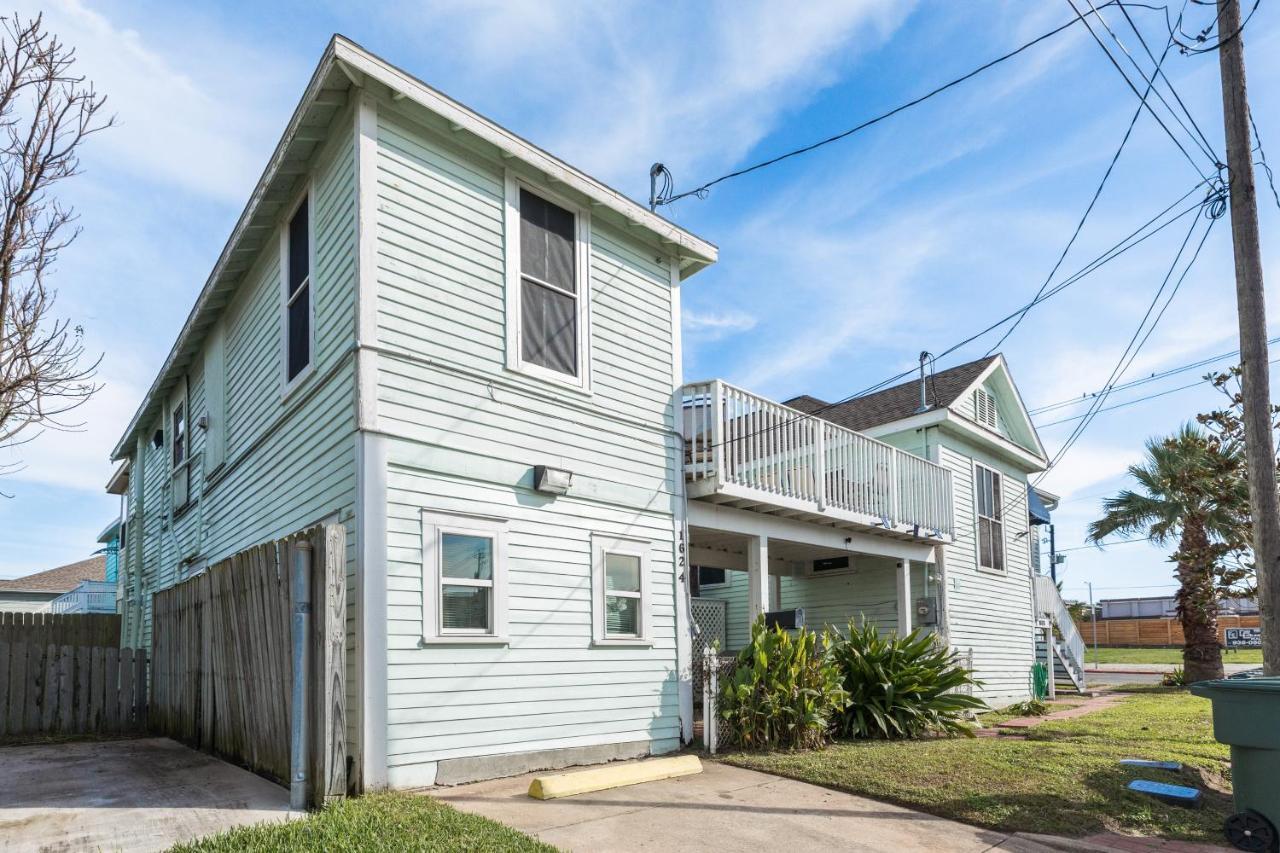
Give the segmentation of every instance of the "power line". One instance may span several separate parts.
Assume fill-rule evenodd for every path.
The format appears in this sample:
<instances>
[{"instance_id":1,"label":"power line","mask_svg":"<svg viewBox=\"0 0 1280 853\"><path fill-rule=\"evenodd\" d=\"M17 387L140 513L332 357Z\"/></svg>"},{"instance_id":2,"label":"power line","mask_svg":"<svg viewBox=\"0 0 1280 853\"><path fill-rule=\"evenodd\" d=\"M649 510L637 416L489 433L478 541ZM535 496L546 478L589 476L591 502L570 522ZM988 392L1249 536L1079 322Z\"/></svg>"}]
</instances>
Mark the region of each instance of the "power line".
<instances>
[{"instance_id":1,"label":"power line","mask_svg":"<svg viewBox=\"0 0 1280 853\"><path fill-rule=\"evenodd\" d=\"M813 143L792 150L744 168L730 172L692 189L673 195L668 192L654 195L650 200L651 208L669 204L691 196L705 197L710 188L722 182L751 173L844 139L928 100L1016 56L1084 20L1085 16L1078 11L1076 18L1045 33L943 85L846 130ZM1106 8L1113 5L1120 5L1120 0L1109 0L1098 8ZM1132 4L1157 9L1163 7ZM666 172L665 167L660 170Z\"/></svg>"},{"instance_id":2,"label":"power line","mask_svg":"<svg viewBox=\"0 0 1280 853\"><path fill-rule=\"evenodd\" d=\"M1145 377L1117 385L1110 390L1114 392L1139 386L1190 370L1210 365L1228 358L1233 358L1239 356L1239 349L1190 363L1173 367ZM1069 399L1028 410L1028 414L1033 416L1084 402L1102 392L1094 391ZM1268 344L1280 343L1280 337L1269 339Z\"/></svg>"},{"instance_id":3,"label":"power line","mask_svg":"<svg viewBox=\"0 0 1280 853\"><path fill-rule=\"evenodd\" d=\"M1277 191L1272 170L1268 163L1260 136L1250 108L1248 115L1260 160L1260 164L1265 173L1277 207L1280 208L1280 195Z\"/></svg>"},{"instance_id":4,"label":"power line","mask_svg":"<svg viewBox=\"0 0 1280 853\"><path fill-rule=\"evenodd\" d=\"M1152 537L1137 538L1083 545L1064 548L1056 548L1054 553L1064 553L1085 550L1091 550L1103 547L1129 544L1148 543L1153 543Z\"/></svg>"},{"instance_id":5,"label":"power line","mask_svg":"<svg viewBox=\"0 0 1280 853\"><path fill-rule=\"evenodd\" d=\"M1144 334L1143 330L1178 265L1198 222L1193 221L1170 267L1138 326L1108 379L1104 384L1104 390L1095 401L1037 479L1036 484L1042 481L1065 456L1092 422L1111 391L1111 387L1123 374L1133 362L1160 321L1199 255L1216 219L1212 214L1199 244L1166 302ZM1222 196L1218 195L1205 200L1205 211L1211 213L1218 210L1217 203Z\"/></svg>"},{"instance_id":6,"label":"power line","mask_svg":"<svg viewBox=\"0 0 1280 853\"><path fill-rule=\"evenodd\" d=\"M1140 103L1129 122L1119 145L1113 155L1089 203L1054 265L1037 291L1035 299L1040 297L1058 271L1081 232L1127 144L1148 97L1153 90L1153 83L1149 81ZM1034 303L1034 299L1018 316L995 344L986 351L988 356L999 349L1002 344L1014 333ZM1157 66L1157 71L1165 59L1172 44L1170 40Z\"/></svg>"},{"instance_id":7,"label":"power line","mask_svg":"<svg viewBox=\"0 0 1280 853\"><path fill-rule=\"evenodd\" d=\"M1090 22L1084 18L1077 6L1075 0L1066 0L1077 13L1088 31L1111 63L1122 77L1129 88L1138 96L1148 112L1201 177L1207 179L1207 175L1186 149L1142 95L1102 40L1094 30Z\"/></svg>"},{"instance_id":8,"label":"power line","mask_svg":"<svg viewBox=\"0 0 1280 853\"><path fill-rule=\"evenodd\" d=\"M1196 121L1171 80L1162 69L1164 56L1157 62L1141 31L1123 3L1119 7L1127 22L1135 34L1147 55L1156 66L1155 76L1161 77L1165 82L1174 98L1191 124L1210 157L1221 167L1222 163L1211 143ZM1184 0L1183 8L1178 17L1178 26L1180 27L1186 7L1187 0ZM1166 52L1175 43L1171 34L1166 47Z\"/></svg>"},{"instance_id":9,"label":"power line","mask_svg":"<svg viewBox=\"0 0 1280 853\"><path fill-rule=\"evenodd\" d=\"M1144 242L1189 214L1201 210L1222 192L1216 188L1207 199L1194 203L1153 228L1163 217L1209 181L1203 179L1177 199L1076 272L1034 300L1027 306L1022 306L978 332L952 345L934 358L942 358L995 330L1027 308L1048 300L1093 272ZM875 392L914 373L917 368L910 368L839 400L825 404L791 418L721 441L722 445L746 440L758 435L804 420L812 419L831 409Z\"/></svg>"},{"instance_id":10,"label":"power line","mask_svg":"<svg viewBox=\"0 0 1280 853\"><path fill-rule=\"evenodd\" d=\"M1260 6L1260 0L1255 0L1253 7L1235 31L1225 38L1220 36L1215 44L1205 47L1196 47L1182 42L1173 37L1173 29L1170 27L1170 35L1179 46L1181 52L1185 55L1197 55L1212 52L1219 49L1225 44L1238 37ZM1214 20L1197 35L1194 39L1199 45L1207 41L1208 35L1218 23L1218 14L1215 14ZM1187 34L1182 33L1185 39Z\"/></svg>"},{"instance_id":11,"label":"power line","mask_svg":"<svg viewBox=\"0 0 1280 853\"><path fill-rule=\"evenodd\" d=\"M1097 19L1134 68L1140 78L1150 86L1154 87L1155 81L1162 73L1161 66L1168 51L1173 45L1172 39L1168 41L1159 62L1155 59L1140 32L1135 28L1138 37L1151 60L1157 66L1149 79L1143 69L1102 15L1098 14ZM1214 152L1202 132L1198 136L1187 125L1156 86L1154 93L1180 127L1217 168L1224 168L1221 160ZM1176 98L1176 92L1170 82L1169 86ZM1092 0L1086 0L1093 9ZM1195 131L1199 131L1198 124ZM1169 79L1165 77L1166 84ZM1194 119L1190 120L1195 125Z\"/></svg>"}]
</instances>

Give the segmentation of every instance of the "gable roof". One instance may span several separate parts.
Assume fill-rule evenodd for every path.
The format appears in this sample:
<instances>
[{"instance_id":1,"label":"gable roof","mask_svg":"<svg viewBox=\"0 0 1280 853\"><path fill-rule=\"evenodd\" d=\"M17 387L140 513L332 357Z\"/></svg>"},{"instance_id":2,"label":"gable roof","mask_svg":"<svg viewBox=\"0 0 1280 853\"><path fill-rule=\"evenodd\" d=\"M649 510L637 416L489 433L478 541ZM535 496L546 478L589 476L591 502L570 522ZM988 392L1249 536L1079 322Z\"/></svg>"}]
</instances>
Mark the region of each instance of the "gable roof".
<instances>
[{"instance_id":1,"label":"gable roof","mask_svg":"<svg viewBox=\"0 0 1280 853\"><path fill-rule=\"evenodd\" d=\"M0 580L0 591L10 591L62 593L72 590L82 581L105 581L106 565L105 555L97 555L87 559L23 577L12 579Z\"/></svg>"},{"instance_id":2,"label":"gable roof","mask_svg":"<svg viewBox=\"0 0 1280 853\"><path fill-rule=\"evenodd\" d=\"M783 403L807 414L823 409L819 414L823 419L856 431L860 431L907 418L919 413L920 405L920 382L918 378L832 406L810 395L801 395ZM953 367L936 373L926 383L926 399L932 408L947 408L956 403L973 384L1001 356L997 354Z\"/></svg>"},{"instance_id":3,"label":"gable roof","mask_svg":"<svg viewBox=\"0 0 1280 853\"><path fill-rule=\"evenodd\" d=\"M307 178L309 160L329 139L331 124L349 104L352 93L372 92L415 107L448 127L454 138L495 161L514 164L557 185L557 191L578 195L593 207L592 215L644 236L678 258L679 276L684 279L717 260L717 247L568 164L385 61L340 34L333 35L281 137L161 369L111 454L112 461L126 457L135 434L158 415L162 399L198 354L206 336L273 233L279 214Z\"/></svg>"}]
</instances>

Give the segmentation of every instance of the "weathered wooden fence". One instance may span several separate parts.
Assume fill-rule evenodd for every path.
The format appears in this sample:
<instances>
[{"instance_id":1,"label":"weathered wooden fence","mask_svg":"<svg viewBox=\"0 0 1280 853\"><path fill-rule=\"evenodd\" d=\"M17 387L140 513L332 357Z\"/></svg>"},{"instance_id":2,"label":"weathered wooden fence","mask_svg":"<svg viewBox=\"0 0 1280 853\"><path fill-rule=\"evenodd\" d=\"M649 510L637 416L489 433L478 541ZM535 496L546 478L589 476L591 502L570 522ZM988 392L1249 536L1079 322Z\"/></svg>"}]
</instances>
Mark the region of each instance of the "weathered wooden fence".
<instances>
[{"instance_id":1,"label":"weathered wooden fence","mask_svg":"<svg viewBox=\"0 0 1280 853\"><path fill-rule=\"evenodd\" d=\"M1181 647L1184 643L1184 636L1179 619L1166 617L1141 618L1097 619L1097 644L1103 646L1109 645L1124 646L1158 646ZM1259 627L1259 616L1219 615L1219 642L1225 645L1225 632L1226 628ZM1077 621L1077 628L1088 646L1094 644L1094 625L1090 620Z\"/></svg>"},{"instance_id":2,"label":"weathered wooden fence","mask_svg":"<svg viewBox=\"0 0 1280 853\"><path fill-rule=\"evenodd\" d=\"M100 645L60 645L38 642L13 642L7 636L0 636L0 740L37 735L56 735L142 731L147 725L147 663L145 652Z\"/></svg>"},{"instance_id":3,"label":"weathered wooden fence","mask_svg":"<svg viewBox=\"0 0 1280 853\"><path fill-rule=\"evenodd\" d=\"M290 777L292 652L291 648L292 554L303 539L312 545L310 666L309 671L309 802L317 803L346 794L345 716L345 531L341 525L323 525L291 537L251 548L219 563L197 577L155 594L153 604L153 627L151 717L156 731L231 759L287 785Z\"/></svg>"},{"instance_id":4,"label":"weathered wooden fence","mask_svg":"<svg viewBox=\"0 0 1280 853\"><path fill-rule=\"evenodd\" d=\"M20 642L38 646L55 645L118 647L120 643L121 617L117 614L95 613L66 614L19 612L0 612L0 640L12 643Z\"/></svg>"}]
</instances>

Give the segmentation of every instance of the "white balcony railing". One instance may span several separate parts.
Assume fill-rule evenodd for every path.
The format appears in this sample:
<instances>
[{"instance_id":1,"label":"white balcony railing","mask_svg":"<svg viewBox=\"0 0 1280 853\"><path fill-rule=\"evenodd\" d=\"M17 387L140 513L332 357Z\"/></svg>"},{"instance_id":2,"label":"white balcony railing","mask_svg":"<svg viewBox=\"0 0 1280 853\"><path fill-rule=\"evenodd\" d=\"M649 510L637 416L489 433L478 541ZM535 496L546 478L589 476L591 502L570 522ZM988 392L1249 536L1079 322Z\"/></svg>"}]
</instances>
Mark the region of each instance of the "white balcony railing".
<instances>
[{"instance_id":1,"label":"white balcony railing","mask_svg":"<svg viewBox=\"0 0 1280 853\"><path fill-rule=\"evenodd\" d=\"M50 602L50 610L54 613L114 613L116 609L116 584L110 582L82 581L76 588L57 597Z\"/></svg>"},{"instance_id":2,"label":"white balcony railing","mask_svg":"<svg viewBox=\"0 0 1280 853\"><path fill-rule=\"evenodd\" d=\"M728 487L783 499L790 505L811 504L814 511L848 516L890 529L910 528L920 536L951 537L953 533L950 472L941 466L887 444L772 401L719 380L684 385L683 426L686 480L718 491Z\"/></svg>"}]
</instances>

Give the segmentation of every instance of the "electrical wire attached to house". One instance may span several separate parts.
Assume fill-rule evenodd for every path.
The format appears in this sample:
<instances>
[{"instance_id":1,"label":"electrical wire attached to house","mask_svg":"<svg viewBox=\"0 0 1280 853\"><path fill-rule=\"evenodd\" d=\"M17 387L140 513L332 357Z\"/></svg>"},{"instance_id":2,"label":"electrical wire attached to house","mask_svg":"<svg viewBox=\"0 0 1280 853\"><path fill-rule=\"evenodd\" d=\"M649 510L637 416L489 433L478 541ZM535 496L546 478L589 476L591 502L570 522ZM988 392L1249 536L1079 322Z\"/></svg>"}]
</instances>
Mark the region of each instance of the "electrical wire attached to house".
<instances>
[{"instance_id":1,"label":"electrical wire attached to house","mask_svg":"<svg viewBox=\"0 0 1280 853\"><path fill-rule=\"evenodd\" d=\"M1088 15L1098 14L1101 9L1121 5L1121 0L1108 0L1088 14L1077 11L1077 17L1026 42L1014 49L985 63L970 71L919 96L839 133L718 177L690 190L672 194L669 182L664 192L651 192L650 208L654 209L693 196L705 199L711 188L725 181L746 175L844 139L935 97L1022 53L1085 20ZM651 170L651 181L655 170L662 168L664 184L670 181L670 172L660 163L655 163ZM1127 3L1132 6L1167 11L1167 7L1140 3Z\"/></svg>"}]
</instances>

